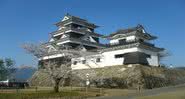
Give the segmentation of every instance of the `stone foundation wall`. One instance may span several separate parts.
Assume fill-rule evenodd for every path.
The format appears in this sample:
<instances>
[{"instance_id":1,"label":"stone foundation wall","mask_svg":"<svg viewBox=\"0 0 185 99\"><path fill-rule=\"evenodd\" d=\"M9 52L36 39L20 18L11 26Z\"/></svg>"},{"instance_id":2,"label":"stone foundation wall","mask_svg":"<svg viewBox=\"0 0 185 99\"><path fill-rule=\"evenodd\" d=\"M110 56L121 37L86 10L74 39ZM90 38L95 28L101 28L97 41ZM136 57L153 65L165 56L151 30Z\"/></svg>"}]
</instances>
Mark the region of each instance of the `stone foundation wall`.
<instances>
[{"instance_id":1,"label":"stone foundation wall","mask_svg":"<svg viewBox=\"0 0 185 99\"><path fill-rule=\"evenodd\" d=\"M102 68L91 69L73 70L72 75L70 78L70 80L66 81L67 85L73 84L71 85L74 86L85 86L86 81L87 79L86 75L88 74L88 78L91 84L91 86L95 86L100 87L100 86L104 87L113 88L136 88L139 86L149 89L152 88L162 87L171 85L175 85L185 83L185 70L171 69L164 68L158 67L154 67L139 65L123 65L119 66L113 66ZM52 86L51 80L50 79L48 75L40 70L34 74L30 80L29 80L31 85L44 86ZM70 82L71 80L71 84Z\"/></svg>"}]
</instances>

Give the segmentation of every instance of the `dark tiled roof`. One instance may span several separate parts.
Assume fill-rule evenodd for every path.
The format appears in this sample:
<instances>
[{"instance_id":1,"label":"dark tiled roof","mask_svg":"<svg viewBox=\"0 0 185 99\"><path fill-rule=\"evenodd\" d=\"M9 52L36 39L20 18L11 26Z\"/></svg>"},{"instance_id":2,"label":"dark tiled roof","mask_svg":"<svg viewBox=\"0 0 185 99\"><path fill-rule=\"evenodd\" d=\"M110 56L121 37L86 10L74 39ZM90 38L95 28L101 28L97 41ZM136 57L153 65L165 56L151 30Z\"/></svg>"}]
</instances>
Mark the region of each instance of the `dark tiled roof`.
<instances>
[{"instance_id":1,"label":"dark tiled roof","mask_svg":"<svg viewBox=\"0 0 185 99\"><path fill-rule=\"evenodd\" d=\"M87 21L87 20L80 18L76 16L73 16L69 14L64 15L67 16L69 19L62 21L61 21L55 24L58 26L66 24L70 22L72 22L76 24L80 24L93 28L95 28L100 27L96 25Z\"/></svg>"},{"instance_id":2,"label":"dark tiled roof","mask_svg":"<svg viewBox=\"0 0 185 99\"><path fill-rule=\"evenodd\" d=\"M135 27L133 27L131 28L118 30L118 31L107 36L103 36L103 38L113 39L117 39L118 38L130 36L134 35L139 36L145 38L149 40L153 40L157 38L156 36L151 35L145 31L144 27L141 25L139 24ZM125 34L123 35L117 35L119 34Z\"/></svg>"},{"instance_id":3,"label":"dark tiled roof","mask_svg":"<svg viewBox=\"0 0 185 99\"><path fill-rule=\"evenodd\" d=\"M83 21L86 22L88 21L86 20L76 16L71 15L68 13L64 16L68 16L66 17L70 18Z\"/></svg>"},{"instance_id":4,"label":"dark tiled roof","mask_svg":"<svg viewBox=\"0 0 185 99\"><path fill-rule=\"evenodd\" d=\"M136 27L134 27L126 29L121 29L117 31L116 32L109 35L109 37L119 34L124 34L129 33L135 31L143 32L141 31L144 29L142 25L138 24Z\"/></svg>"},{"instance_id":5,"label":"dark tiled roof","mask_svg":"<svg viewBox=\"0 0 185 99\"><path fill-rule=\"evenodd\" d=\"M66 28L64 29L55 31L49 34L53 35L63 32L70 30L71 30L76 33L81 32L85 34L85 33L89 33L91 35L95 36L102 37L103 35L93 32L90 32L85 29L81 29L71 28Z\"/></svg>"},{"instance_id":6,"label":"dark tiled roof","mask_svg":"<svg viewBox=\"0 0 185 99\"><path fill-rule=\"evenodd\" d=\"M106 51L108 51L117 50L130 48L137 47L146 49L151 50L157 52L165 50L164 48L159 48L154 46L156 45L145 42L128 42L130 43L121 44L111 45L107 44L109 45L105 45L106 47L99 50Z\"/></svg>"},{"instance_id":7,"label":"dark tiled roof","mask_svg":"<svg viewBox=\"0 0 185 99\"><path fill-rule=\"evenodd\" d=\"M89 34L90 35L94 36L101 37L104 35L93 32L88 32Z\"/></svg>"}]
</instances>

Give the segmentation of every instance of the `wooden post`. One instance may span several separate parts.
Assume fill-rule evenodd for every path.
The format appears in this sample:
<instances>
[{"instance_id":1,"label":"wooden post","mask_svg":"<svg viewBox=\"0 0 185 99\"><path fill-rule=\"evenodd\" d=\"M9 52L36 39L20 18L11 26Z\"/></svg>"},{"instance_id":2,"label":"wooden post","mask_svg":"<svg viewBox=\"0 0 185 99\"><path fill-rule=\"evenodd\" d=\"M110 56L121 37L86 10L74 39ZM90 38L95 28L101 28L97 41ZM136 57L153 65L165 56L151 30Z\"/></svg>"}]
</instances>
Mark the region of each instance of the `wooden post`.
<instances>
[{"instance_id":1,"label":"wooden post","mask_svg":"<svg viewBox=\"0 0 185 99\"><path fill-rule=\"evenodd\" d=\"M72 73L70 76L70 89L72 93Z\"/></svg>"},{"instance_id":2,"label":"wooden post","mask_svg":"<svg viewBox=\"0 0 185 99\"><path fill-rule=\"evenodd\" d=\"M88 92L88 86L86 86L86 96Z\"/></svg>"},{"instance_id":3,"label":"wooden post","mask_svg":"<svg viewBox=\"0 0 185 99\"><path fill-rule=\"evenodd\" d=\"M38 87L36 85L35 90L37 92Z\"/></svg>"}]
</instances>

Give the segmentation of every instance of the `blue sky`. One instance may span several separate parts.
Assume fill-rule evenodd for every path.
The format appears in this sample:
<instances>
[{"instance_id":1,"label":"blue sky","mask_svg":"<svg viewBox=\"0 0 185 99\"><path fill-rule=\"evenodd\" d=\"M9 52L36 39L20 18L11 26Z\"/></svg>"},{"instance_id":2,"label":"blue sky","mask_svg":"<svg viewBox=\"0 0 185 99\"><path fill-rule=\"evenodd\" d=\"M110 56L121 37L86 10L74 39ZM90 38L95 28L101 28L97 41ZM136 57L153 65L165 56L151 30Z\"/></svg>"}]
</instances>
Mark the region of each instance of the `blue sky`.
<instances>
[{"instance_id":1,"label":"blue sky","mask_svg":"<svg viewBox=\"0 0 185 99\"><path fill-rule=\"evenodd\" d=\"M102 34L107 35L121 28L125 28L135 26L139 23L143 25L149 33L158 36L159 39L152 42L158 46L166 48L172 55L164 60L164 63L168 64L172 64L178 66L185 66L185 0L0 0L0 40L1 44L0 51L0 58L10 57L15 59L17 66L24 64L24 65L28 65L35 66L36 62L34 58L30 55L25 52L21 47L22 44L29 42L34 43L39 42L43 42L47 41L49 37L49 33L57 29L53 24L61 20L63 16L67 13L87 19L92 22L100 26L102 26L95 31Z\"/></svg>"}]
</instances>

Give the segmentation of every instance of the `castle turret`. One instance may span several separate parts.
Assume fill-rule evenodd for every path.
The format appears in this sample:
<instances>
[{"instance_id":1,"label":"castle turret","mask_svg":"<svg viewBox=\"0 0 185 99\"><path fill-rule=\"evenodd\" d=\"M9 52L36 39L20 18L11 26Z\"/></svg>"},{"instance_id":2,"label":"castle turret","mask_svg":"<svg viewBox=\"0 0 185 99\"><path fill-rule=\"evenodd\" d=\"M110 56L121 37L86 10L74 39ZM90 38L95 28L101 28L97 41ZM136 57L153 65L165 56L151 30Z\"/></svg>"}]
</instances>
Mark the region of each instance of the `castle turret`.
<instances>
[{"instance_id":1,"label":"castle turret","mask_svg":"<svg viewBox=\"0 0 185 99\"><path fill-rule=\"evenodd\" d=\"M100 48L104 47L104 45L99 43L99 39L102 35L99 34L94 32L94 29L98 27L98 26L92 23L91 23L84 19L82 19L78 17L67 14L68 15L65 15L63 19L59 22L55 24L58 28L58 30L51 33L52 38L48 41L51 42L56 42L57 45L62 46L64 46L62 45L68 46L74 49L78 48L79 49L86 50L91 50Z\"/></svg>"},{"instance_id":2,"label":"castle turret","mask_svg":"<svg viewBox=\"0 0 185 99\"><path fill-rule=\"evenodd\" d=\"M102 49L105 51L111 51L120 50L119 54L117 54L116 53L115 58L124 58L124 64L136 64L153 65L158 66L159 64L159 60L158 62L159 56L159 52L163 51L164 50L163 48L159 48L154 45L155 44L150 43L151 40L155 40L157 37L150 34L146 32L143 26L139 24L135 27L133 27L131 28L118 30L117 32L113 33L108 36L106 36L110 41L110 43L106 49ZM122 53L121 51L122 49ZM123 51L124 50L126 51Z\"/></svg>"},{"instance_id":3,"label":"castle turret","mask_svg":"<svg viewBox=\"0 0 185 99\"><path fill-rule=\"evenodd\" d=\"M148 42L148 41L156 39L158 37L149 34L149 33L146 32L142 25L138 24L140 25L138 25L135 27L130 28L126 29L122 29L117 31L118 32L113 33L106 37L109 39L110 39L110 44L113 45L121 44L125 44L133 42Z\"/></svg>"}]
</instances>

